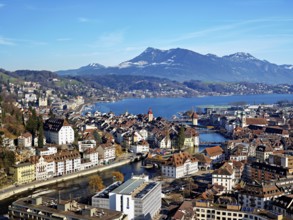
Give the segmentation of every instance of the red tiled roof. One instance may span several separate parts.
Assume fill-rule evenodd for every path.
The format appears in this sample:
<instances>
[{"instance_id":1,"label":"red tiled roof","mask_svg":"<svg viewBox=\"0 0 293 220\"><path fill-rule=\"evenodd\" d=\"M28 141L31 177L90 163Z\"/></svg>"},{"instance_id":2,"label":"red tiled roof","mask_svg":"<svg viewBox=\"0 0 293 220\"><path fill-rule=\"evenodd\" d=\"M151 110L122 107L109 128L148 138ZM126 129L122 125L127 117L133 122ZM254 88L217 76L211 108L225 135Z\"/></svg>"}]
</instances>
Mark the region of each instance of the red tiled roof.
<instances>
[{"instance_id":1,"label":"red tiled roof","mask_svg":"<svg viewBox=\"0 0 293 220\"><path fill-rule=\"evenodd\" d=\"M223 154L224 150L219 146L215 146L213 147L205 148L205 150L206 154L210 157L219 155Z\"/></svg>"}]
</instances>

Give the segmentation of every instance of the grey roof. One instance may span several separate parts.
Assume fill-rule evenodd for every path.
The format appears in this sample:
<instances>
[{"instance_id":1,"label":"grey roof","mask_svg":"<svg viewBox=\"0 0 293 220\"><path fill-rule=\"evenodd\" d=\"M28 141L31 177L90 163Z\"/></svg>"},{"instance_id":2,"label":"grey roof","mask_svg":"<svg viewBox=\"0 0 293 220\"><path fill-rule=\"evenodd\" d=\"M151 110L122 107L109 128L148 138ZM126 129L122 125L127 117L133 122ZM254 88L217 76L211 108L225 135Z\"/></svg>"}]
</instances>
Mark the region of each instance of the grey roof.
<instances>
[{"instance_id":1,"label":"grey roof","mask_svg":"<svg viewBox=\"0 0 293 220\"><path fill-rule=\"evenodd\" d=\"M122 194L126 194L130 195L133 191L143 184L146 181L143 179L130 179L128 180L120 186L113 191L112 191L113 193Z\"/></svg>"}]
</instances>

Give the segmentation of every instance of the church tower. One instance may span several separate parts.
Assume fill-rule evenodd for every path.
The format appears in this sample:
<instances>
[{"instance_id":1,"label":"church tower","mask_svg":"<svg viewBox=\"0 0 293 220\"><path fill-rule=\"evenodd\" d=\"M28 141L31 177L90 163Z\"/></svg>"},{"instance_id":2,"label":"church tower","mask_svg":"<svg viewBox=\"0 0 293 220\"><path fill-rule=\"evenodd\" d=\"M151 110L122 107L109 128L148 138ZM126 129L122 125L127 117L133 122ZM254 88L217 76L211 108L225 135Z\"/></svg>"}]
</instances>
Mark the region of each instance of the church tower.
<instances>
[{"instance_id":1,"label":"church tower","mask_svg":"<svg viewBox=\"0 0 293 220\"><path fill-rule=\"evenodd\" d=\"M151 108L149 108L148 115L148 120L149 122L153 121L153 113Z\"/></svg>"}]
</instances>

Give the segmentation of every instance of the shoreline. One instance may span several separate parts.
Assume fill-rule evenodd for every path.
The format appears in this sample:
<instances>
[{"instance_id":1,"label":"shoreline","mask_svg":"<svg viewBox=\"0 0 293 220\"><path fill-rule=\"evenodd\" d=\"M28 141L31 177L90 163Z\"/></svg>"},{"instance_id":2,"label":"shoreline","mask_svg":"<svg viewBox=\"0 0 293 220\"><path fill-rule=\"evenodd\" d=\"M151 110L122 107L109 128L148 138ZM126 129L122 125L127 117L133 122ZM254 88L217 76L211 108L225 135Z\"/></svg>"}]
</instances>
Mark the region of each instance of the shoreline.
<instances>
[{"instance_id":1,"label":"shoreline","mask_svg":"<svg viewBox=\"0 0 293 220\"><path fill-rule=\"evenodd\" d=\"M2 191L0 194L0 200L4 200L9 198L15 195L31 190L37 189L37 188L50 185L81 177L96 173L97 172L105 171L105 170L121 166L130 163L130 159L127 159L122 161L108 165L100 166L93 167L85 170L74 172L76 173L67 174L59 177L54 177L50 179L42 181L37 181L31 182L27 184L16 186L10 187L12 188L7 189L7 192L2 192L6 189L2 189Z\"/></svg>"}]
</instances>

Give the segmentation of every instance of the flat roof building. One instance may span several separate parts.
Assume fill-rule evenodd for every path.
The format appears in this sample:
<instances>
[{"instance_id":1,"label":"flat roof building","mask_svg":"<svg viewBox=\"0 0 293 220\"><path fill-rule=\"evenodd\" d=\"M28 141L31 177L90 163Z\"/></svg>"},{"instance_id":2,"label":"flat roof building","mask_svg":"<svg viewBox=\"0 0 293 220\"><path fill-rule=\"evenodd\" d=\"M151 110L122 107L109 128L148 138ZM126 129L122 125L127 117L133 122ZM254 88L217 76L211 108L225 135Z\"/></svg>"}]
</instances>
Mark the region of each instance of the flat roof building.
<instances>
[{"instance_id":1,"label":"flat roof building","mask_svg":"<svg viewBox=\"0 0 293 220\"><path fill-rule=\"evenodd\" d=\"M78 203L74 200L67 201L63 200L54 199L46 197L36 197L34 198L29 197L25 198L21 198L11 204L9 207L9 219L17 219L30 220L28 219L49 220L63 219L72 220L76 219L83 220L94 220L98 219L109 220L124 220L128 219L126 215L121 212L113 210L98 208L93 207L88 205Z\"/></svg>"}]
</instances>

